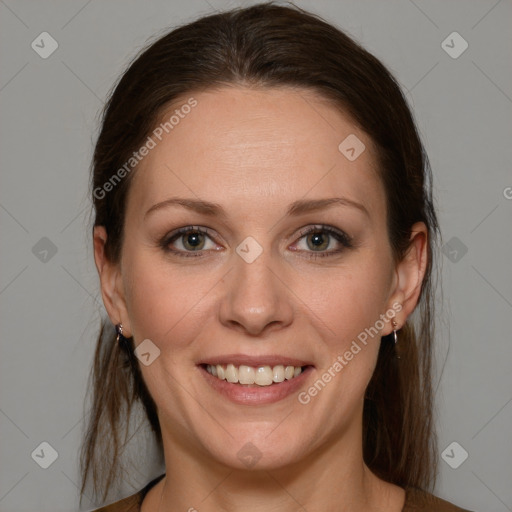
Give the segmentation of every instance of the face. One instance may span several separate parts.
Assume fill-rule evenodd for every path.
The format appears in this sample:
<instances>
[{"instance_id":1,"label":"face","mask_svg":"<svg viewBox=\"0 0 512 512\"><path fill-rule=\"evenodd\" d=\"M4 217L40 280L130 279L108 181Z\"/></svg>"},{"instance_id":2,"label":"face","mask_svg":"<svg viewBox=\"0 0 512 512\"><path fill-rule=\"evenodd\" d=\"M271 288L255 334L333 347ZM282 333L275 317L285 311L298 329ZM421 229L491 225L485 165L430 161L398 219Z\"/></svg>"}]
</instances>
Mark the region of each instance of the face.
<instances>
[{"instance_id":1,"label":"face","mask_svg":"<svg viewBox=\"0 0 512 512\"><path fill-rule=\"evenodd\" d=\"M127 202L121 263L103 270L102 289L112 321L122 321L126 333L145 348L150 365L139 365L158 410L166 450L237 468L247 467L254 456L260 468L275 468L298 463L326 447L360 446L364 392L375 367L381 335L392 332L391 318L403 324L409 308L407 288L413 289L408 271L395 266L387 232L385 193L379 177L372 140L349 118L313 92L288 88L253 89L229 87L192 95L198 103L143 159L133 178ZM338 148L348 136L356 137L366 148L354 161ZM237 373L240 380L285 381L268 385L243 385L234 381ZM221 364L228 380L219 379Z\"/></svg>"}]
</instances>

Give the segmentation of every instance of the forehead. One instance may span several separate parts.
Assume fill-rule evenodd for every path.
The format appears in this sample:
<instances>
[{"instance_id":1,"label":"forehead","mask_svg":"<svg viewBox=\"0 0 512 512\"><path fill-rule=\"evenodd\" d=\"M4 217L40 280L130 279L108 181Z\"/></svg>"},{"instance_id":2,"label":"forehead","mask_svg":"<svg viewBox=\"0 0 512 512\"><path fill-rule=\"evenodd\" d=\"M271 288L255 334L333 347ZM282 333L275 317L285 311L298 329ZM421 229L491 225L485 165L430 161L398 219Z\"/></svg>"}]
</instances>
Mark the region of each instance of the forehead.
<instances>
[{"instance_id":1,"label":"forehead","mask_svg":"<svg viewBox=\"0 0 512 512\"><path fill-rule=\"evenodd\" d=\"M362 203L377 215L384 206L384 193L378 176L376 158L372 141L352 120L329 102L312 91L285 87L257 89L228 86L220 89L193 94L173 103L161 118L162 123L168 122L166 131L161 129L160 139L152 134L155 145L139 164L131 187L129 203L145 211L153 204L174 195L197 197L226 205L226 210L254 205L267 206L288 204L300 198L315 199L342 195ZM351 161L344 152L346 138L357 151L365 147L359 157ZM198 103L192 108L182 108L191 98Z\"/></svg>"}]
</instances>

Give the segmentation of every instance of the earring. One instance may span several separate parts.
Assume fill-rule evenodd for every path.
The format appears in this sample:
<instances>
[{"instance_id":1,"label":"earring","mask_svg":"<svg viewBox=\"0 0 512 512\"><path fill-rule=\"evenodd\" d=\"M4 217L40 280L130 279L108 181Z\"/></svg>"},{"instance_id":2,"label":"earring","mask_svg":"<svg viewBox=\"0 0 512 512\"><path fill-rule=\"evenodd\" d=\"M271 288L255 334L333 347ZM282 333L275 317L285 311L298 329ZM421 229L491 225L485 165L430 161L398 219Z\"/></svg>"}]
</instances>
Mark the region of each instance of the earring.
<instances>
[{"instance_id":1,"label":"earring","mask_svg":"<svg viewBox=\"0 0 512 512\"><path fill-rule=\"evenodd\" d=\"M395 320L392 320L393 334L395 348L396 347L398 340L396 327L397 329L398 325ZM397 359L400 359L400 355L397 354Z\"/></svg>"},{"instance_id":2,"label":"earring","mask_svg":"<svg viewBox=\"0 0 512 512\"><path fill-rule=\"evenodd\" d=\"M124 343L123 342L127 339L123 336L123 328L121 323L120 323L115 326L115 331L116 329L117 336L116 340L118 344Z\"/></svg>"}]
</instances>

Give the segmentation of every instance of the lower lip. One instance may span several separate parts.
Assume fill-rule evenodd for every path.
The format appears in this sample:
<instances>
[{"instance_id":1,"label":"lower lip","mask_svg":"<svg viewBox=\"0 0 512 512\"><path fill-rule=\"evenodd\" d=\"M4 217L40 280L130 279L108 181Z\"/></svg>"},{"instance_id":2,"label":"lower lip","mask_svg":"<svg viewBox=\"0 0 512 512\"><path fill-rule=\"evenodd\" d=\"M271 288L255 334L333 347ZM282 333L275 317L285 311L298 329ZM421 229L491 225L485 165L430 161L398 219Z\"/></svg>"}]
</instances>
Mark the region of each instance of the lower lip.
<instances>
[{"instance_id":1,"label":"lower lip","mask_svg":"<svg viewBox=\"0 0 512 512\"><path fill-rule=\"evenodd\" d=\"M225 380L221 380L208 372L204 366L199 366L201 373L212 388L229 399L236 404L247 405L263 405L277 402L297 392L304 384L309 375L313 370L313 366L307 366L300 375L289 380L267 386L248 386L230 383Z\"/></svg>"}]
</instances>

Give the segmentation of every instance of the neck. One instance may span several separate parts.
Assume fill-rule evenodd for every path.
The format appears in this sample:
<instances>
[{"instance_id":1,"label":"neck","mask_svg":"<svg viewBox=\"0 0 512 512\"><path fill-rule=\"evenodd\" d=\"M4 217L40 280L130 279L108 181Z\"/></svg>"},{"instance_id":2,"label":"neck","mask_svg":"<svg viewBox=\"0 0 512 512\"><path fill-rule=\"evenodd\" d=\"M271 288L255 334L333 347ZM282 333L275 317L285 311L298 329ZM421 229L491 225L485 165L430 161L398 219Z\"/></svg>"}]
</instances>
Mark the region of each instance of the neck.
<instances>
[{"instance_id":1,"label":"neck","mask_svg":"<svg viewBox=\"0 0 512 512\"><path fill-rule=\"evenodd\" d=\"M363 462L361 440L356 431L352 435L347 431L334 442L326 442L303 460L277 468L242 470L234 469L185 450L182 443L175 442L170 438L164 439L164 447L167 475L159 484L157 512L193 511L208 512L249 510L253 512L295 512L299 510L318 511L335 509L340 512L370 511L374 510L396 512L402 511L405 494L403 490L376 477Z\"/></svg>"}]
</instances>

